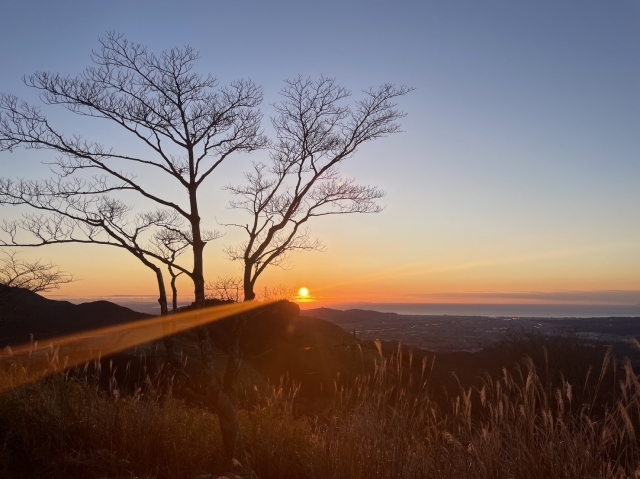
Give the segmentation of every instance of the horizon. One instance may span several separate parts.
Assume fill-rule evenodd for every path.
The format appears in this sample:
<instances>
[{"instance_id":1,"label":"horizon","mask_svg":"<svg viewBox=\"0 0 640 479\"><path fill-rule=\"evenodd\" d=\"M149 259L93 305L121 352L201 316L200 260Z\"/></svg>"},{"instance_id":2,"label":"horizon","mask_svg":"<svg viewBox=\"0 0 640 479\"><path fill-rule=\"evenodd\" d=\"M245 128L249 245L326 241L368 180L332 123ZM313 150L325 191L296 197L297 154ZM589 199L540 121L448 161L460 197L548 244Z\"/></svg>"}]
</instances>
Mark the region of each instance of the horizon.
<instances>
[{"instance_id":1,"label":"horizon","mask_svg":"<svg viewBox=\"0 0 640 479\"><path fill-rule=\"evenodd\" d=\"M640 317L640 303L572 302L544 302L478 303L414 302L410 303L356 302L295 301L299 305L302 312L319 308L326 308L345 311L350 310L364 310L405 315L428 316L472 316L495 317L547 318L593 318L616 317ZM70 297L53 294L46 294L47 299L67 301L77 304L103 300L123 306L133 310L150 314L159 314L159 305L153 295L120 295L85 297ZM179 302L179 307L188 306L192 300Z\"/></svg>"}]
</instances>

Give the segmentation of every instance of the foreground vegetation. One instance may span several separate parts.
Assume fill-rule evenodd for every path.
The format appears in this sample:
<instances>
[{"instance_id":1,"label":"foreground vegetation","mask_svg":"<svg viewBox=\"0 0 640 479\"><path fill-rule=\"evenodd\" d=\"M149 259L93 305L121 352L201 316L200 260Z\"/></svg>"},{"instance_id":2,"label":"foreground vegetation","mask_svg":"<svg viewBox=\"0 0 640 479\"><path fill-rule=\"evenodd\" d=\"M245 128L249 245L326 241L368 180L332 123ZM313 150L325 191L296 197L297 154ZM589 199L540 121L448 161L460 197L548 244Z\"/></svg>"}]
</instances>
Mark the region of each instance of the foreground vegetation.
<instances>
[{"instance_id":1,"label":"foreground vegetation","mask_svg":"<svg viewBox=\"0 0 640 479\"><path fill-rule=\"evenodd\" d=\"M640 477L640 445L636 436L640 433L640 384L630 362L626 362L606 391L604 378L612 363L607 353L600 372L596 371L580 385L562 380L557 386L542 380L533 361L526 358L499 378L483 377L477 386L452 395L448 408L438 407L430 394L429 365L425 359L420 376L409 375L401 353L384 354L381 347L374 374L359 377L348 387L337 386L331 406L315 415L295 415L296 387L285 383L267 390L249 389L241 396L247 406L239 413L256 476L267 478L613 478ZM123 396L112 381L109 388L100 387L96 376L60 373L0 395L0 477L173 478L215 478L228 472L216 416L173 396L158 378L147 378L133 394ZM4 369L0 381L7 383L29 370L15 365ZM608 398L596 405L596 398Z\"/></svg>"}]
</instances>

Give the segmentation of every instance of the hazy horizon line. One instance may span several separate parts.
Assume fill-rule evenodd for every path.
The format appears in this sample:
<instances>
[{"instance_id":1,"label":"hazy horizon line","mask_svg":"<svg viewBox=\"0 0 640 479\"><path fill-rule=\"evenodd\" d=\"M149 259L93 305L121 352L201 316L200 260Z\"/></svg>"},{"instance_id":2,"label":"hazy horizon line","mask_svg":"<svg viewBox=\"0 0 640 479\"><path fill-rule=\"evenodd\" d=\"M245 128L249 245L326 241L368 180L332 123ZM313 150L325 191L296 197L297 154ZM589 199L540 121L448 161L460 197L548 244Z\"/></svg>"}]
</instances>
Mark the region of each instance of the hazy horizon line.
<instances>
[{"instance_id":1,"label":"hazy horizon line","mask_svg":"<svg viewBox=\"0 0 640 479\"><path fill-rule=\"evenodd\" d=\"M540 305L573 306L627 306L631 307L640 305L640 290L616 290L605 290L579 291L573 290L558 291L552 292L546 291L524 291L502 292L480 291L441 293L409 293L401 295L397 298L391 299L384 297L379 300L368 298L321 297L312 295L305 301L299 303L305 306L315 304L332 305L345 304L398 305L525 305L536 306ZM157 302L157 294L140 294L76 295L50 293L43 295L51 299L83 302L101 300L124 300L130 302ZM183 295L179 303L188 303L193 301L193 295Z\"/></svg>"}]
</instances>

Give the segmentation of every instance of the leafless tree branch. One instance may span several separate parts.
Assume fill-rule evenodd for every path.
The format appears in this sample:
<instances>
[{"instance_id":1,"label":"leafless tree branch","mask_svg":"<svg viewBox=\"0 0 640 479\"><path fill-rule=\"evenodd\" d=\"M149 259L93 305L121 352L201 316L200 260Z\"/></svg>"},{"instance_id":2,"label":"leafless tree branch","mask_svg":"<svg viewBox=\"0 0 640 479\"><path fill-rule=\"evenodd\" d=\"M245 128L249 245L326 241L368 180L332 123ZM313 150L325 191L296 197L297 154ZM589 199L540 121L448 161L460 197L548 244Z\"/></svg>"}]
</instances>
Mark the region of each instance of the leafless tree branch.
<instances>
[{"instance_id":1,"label":"leafless tree branch","mask_svg":"<svg viewBox=\"0 0 640 479\"><path fill-rule=\"evenodd\" d=\"M19 147L49 150L59 155L51 165L55 179L37 185L23 180L17 187L40 197L61 197L82 203L82 197L127 191L136 193L163 208L173 210L187 221L192 239L193 267L183 271L194 280L196 303L202 305L204 300L204 282L202 252L208 236L202 229L197 194L198 189L220 164L232 154L252 151L268 146L268 141L260 129L262 89L249 80L238 80L221 87L216 78L195 71L199 54L191 47L174 48L157 54L110 31L100 41L100 46L92 55L93 64L76 76L65 76L57 73L39 72L23 78L26 85L39 91L44 106L58 106L80 116L105 120L115 124L146 148L149 153L136 156L82 137L63 133L50 122L40 108L6 94L0 95L0 150L13 150ZM156 189L157 176L131 174L133 166L159 173L178 182L187 195L184 202L174 201ZM3 180L5 191L11 187L11 180Z\"/></svg>"},{"instance_id":2,"label":"leafless tree branch","mask_svg":"<svg viewBox=\"0 0 640 479\"><path fill-rule=\"evenodd\" d=\"M378 88L364 91L364 98L350 106L343 103L351 96L351 92L337 85L333 79L322 77L316 81L299 77L287 81L281 93L283 99L274 105L277 114L270 120L278 138L271 148L269 165L254 163L253 170L245 174L245 184L237 186L230 185L225 188L235 197L230 202L230 208L243 211L251 218L248 224L235 223L227 225L241 228L247 234L244 243L225 247L227 258L242 262L245 299L255 299L254 287L258 277L269 266L287 267L290 255L297 251L323 250L322 242L312 239L304 226L312 217L358 213L377 213L383 209L377 202L385 193L373 186L358 185L354 179L342 177L338 170L339 164L353 155L362 144L400 131L399 120L406 115L396 108L396 99L408 93L413 89L386 84Z\"/></svg>"}]
</instances>

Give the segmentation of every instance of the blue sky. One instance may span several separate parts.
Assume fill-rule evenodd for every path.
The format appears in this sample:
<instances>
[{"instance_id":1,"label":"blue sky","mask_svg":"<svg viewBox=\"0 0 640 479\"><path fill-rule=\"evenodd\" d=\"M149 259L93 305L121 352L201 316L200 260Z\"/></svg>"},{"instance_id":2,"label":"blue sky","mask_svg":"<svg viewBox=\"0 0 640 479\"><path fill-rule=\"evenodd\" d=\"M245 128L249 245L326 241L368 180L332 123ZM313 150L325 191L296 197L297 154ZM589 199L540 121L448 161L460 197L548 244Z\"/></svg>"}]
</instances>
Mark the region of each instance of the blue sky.
<instances>
[{"instance_id":1,"label":"blue sky","mask_svg":"<svg viewBox=\"0 0 640 479\"><path fill-rule=\"evenodd\" d=\"M300 74L314 77L324 73L355 92L387 81L417 88L399 103L407 113L403 133L368 145L342 168L363 183L375 184L387 192L385 211L378 215L332 219L314 224L312 231L327 242L328 252L299 255L291 272L271 271L264 281L308 285L321 299L405 301L418 295L476 292L640 290L640 4L636 1L596 2L401 2L249 2L170 2L4 1L0 21L0 91L34 100L33 92L22 85L20 76L42 69L74 74L89 64L89 53L105 30L115 30L155 51L189 43L201 52L200 70L216 75L224 83L237 78L250 78L264 87L266 115L284 79ZM105 285L102 277L114 277L131 268L140 294L154 291L153 277L122 254L89 268L86 263L96 260L94 250L61 248L39 251L84 279L68 288L69 295L122 294L131 292L130 282ZM205 220L211 224L230 218L220 186L239 180L250 159L244 157L225 165L204 196L211 208ZM44 156L25 151L0 155L3 177L46 175L37 163ZM101 123L90 124L50 111L65 129L126 145L128 141ZM240 239L234 231L208 248L208 271L212 276L238 271L221 256L222 245ZM2 209L1 217L15 214Z\"/></svg>"}]
</instances>

